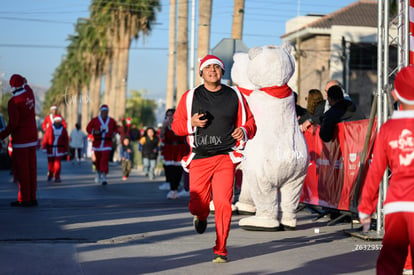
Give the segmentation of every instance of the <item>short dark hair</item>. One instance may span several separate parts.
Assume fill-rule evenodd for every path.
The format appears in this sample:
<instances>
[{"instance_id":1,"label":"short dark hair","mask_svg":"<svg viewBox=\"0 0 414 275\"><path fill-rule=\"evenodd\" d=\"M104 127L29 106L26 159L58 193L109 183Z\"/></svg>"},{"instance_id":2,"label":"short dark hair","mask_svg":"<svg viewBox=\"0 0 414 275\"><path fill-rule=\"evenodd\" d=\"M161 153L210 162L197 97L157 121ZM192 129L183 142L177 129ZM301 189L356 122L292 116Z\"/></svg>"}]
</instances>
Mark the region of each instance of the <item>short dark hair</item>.
<instances>
[{"instance_id":1,"label":"short dark hair","mask_svg":"<svg viewBox=\"0 0 414 275\"><path fill-rule=\"evenodd\" d=\"M167 117L167 114L170 112L172 112L173 115L175 112L175 108L170 108L168 109L167 109L165 113L165 117Z\"/></svg>"},{"instance_id":2,"label":"short dark hair","mask_svg":"<svg viewBox=\"0 0 414 275\"><path fill-rule=\"evenodd\" d=\"M344 99L343 91L341 87L337 85L333 85L335 86L330 87L327 92L327 97L336 102L341 100Z\"/></svg>"}]
</instances>

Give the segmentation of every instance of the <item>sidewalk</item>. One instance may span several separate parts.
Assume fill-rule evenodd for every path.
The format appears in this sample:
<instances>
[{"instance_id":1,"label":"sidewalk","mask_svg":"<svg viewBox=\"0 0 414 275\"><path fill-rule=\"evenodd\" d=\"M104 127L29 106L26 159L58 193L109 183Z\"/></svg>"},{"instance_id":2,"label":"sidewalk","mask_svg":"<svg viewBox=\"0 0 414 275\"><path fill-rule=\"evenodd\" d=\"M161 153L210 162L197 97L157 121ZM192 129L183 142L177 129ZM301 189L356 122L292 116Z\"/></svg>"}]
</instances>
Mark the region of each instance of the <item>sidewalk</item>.
<instances>
[{"instance_id":1,"label":"sidewalk","mask_svg":"<svg viewBox=\"0 0 414 275\"><path fill-rule=\"evenodd\" d=\"M0 274L57 274L61 275L86 274L231 274L375 274L375 264L380 242L368 242L348 236L342 231L350 228L350 224L339 224L328 226L326 217L313 222L316 215L304 210L298 213L297 231L283 232L260 232L246 231L239 228L238 221L244 216L234 215L228 242L229 262L225 264L215 264L211 262L213 255L212 249L215 241L214 215L209 215L207 231L202 236L195 232L192 223L192 217L187 208L188 198L166 200L166 191L159 191L157 186L163 182L164 177L157 177L155 181L150 181L135 170L127 181L122 181L120 165L111 165L107 186L96 185L89 160L78 166L66 161L62 163L62 183L50 183L46 181L47 163L44 153L38 151L38 207L24 208L12 208L9 203L17 198L18 185L12 182L8 171L0 170Z\"/></svg>"}]
</instances>

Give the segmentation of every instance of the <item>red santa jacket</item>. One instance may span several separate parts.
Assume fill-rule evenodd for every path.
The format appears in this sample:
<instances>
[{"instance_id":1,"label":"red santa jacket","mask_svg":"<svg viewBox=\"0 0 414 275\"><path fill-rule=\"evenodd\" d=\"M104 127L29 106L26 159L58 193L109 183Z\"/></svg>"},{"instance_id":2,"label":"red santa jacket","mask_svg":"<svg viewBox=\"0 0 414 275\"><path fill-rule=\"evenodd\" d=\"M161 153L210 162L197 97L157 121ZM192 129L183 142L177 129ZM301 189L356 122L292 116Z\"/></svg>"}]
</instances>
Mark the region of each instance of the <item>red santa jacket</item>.
<instances>
[{"instance_id":1,"label":"red santa jacket","mask_svg":"<svg viewBox=\"0 0 414 275\"><path fill-rule=\"evenodd\" d=\"M47 128L43 139L42 148L47 150L47 156L50 157L57 157L66 155L68 151L68 145L69 141L68 134L66 128L62 125L58 128L53 124Z\"/></svg>"},{"instance_id":2,"label":"red santa jacket","mask_svg":"<svg viewBox=\"0 0 414 275\"><path fill-rule=\"evenodd\" d=\"M49 126L53 124L53 120L54 116L52 114L48 114L50 115L46 116L42 124L42 127L43 131L47 131L46 130ZM66 122L62 116L62 124L66 129L67 127L67 126Z\"/></svg>"},{"instance_id":3,"label":"red santa jacket","mask_svg":"<svg viewBox=\"0 0 414 275\"><path fill-rule=\"evenodd\" d=\"M185 136L177 136L171 129L167 129L164 134L162 141L163 145L162 151L163 161L164 165L173 165L177 166L181 165L181 161L184 156L188 155L189 151L189 146L187 145Z\"/></svg>"},{"instance_id":4,"label":"red santa jacket","mask_svg":"<svg viewBox=\"0 0 414 275\"><path fill-rule=\"evenodd\" d=\"M93 151L108 151L112 150L112 138L114 134L118 133L118 128L115 120L108 116L105 122L102 118L99 114L99 116L92 119L87 126L87 130L88 134L92 134L94 138L92 145Z\"/></svg>"},{"instance_id":5,"label":"red santa jacket","mask_svg":"<svg viewBox=\"0 0 414 275\"><path fill-rule=\"evenodd\" d=\"M376 138L373 154L373 159L371 163L363 189L360 203L358 209L361 218L366 218L374 212L377 206L379 185L385 170L389 166L392 172L383 209L385 214L397 212L414 212L414 186L413 182L414 178L414 111L395 111L391 119L382 125L379 133Z\"/></svg>"},{"instance_id":6,"label":"red santa jacket","mask_svg":"<svg viewBox=\"0 0 414 275\"><path fill-rule=\"evenodd\" d=\"M36 122L35 117L35 98L32 90L27 84L25 86L14 91L12 96L8 102L8 108L9 122L4 130L0 132L0 139L5 139L10 133L12 137L12 148L24 148L36 146L38 145L38 139Z\"/></svg>"},{"instance_id":7,"label":"red santa jacket","mask_svg":"<svg viewBox=\"0 0 414 275\"><path fill-rule=\"evenodd\" d=\"M191 149L195 147L195 143L194 133L196 133L196 127L191 126L191 115L194 92L197 88L193 88L185 93L180 100L176 111L174 114L174 119L172 125L172 129L178 136L187 136L187 141L190 146L190 153L182 159L182 163L185 169L189 165L195 154ZM256 132L256 126L254 118L246 101L246 100L238 90L230 87L236 94L239 100L239 105L237 119L235 127L242 127L245 135L245 140L240 141L236 141L236 144L232 152L228 152L234 164L242 161L243 156L240 150L243 150L247 140L252 139Z\"/></svg>"}]
</instances>

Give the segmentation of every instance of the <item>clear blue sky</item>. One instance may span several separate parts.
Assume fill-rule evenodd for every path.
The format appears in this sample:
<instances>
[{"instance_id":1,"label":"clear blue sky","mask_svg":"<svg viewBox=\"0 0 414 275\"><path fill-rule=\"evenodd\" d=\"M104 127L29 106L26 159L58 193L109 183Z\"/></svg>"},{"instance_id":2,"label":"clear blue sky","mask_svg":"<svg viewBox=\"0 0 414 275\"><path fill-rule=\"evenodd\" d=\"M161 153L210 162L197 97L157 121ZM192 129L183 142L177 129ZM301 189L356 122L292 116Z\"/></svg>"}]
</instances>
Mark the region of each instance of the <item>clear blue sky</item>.
<instances>
[{"instance_id":1,"label":"clear blue sky","mask_svg":"<svg viewBox=\"0 0 414 275\"><path fill-rule=\"evenodd\" d=\"M7 81L13 73L20 73L28 79L29 83L49 88L55 68L59 65L69 43L67 39L69 35L74 34L74 27L78 18L89 17L89 0L12 0L2 2L0 10L0 76ZM331 13L356 1L356 0L261 0L246 0L245 9L243 40L247 47L281 43L280 36L285 33L285 22L298 15ZM129 69L128 90L148 90L148 98L164 98L167 78L168 50L169 0L161 0L161 12L157 14L157 24L153 26L153 32L144 39L140 37L138 41L133 41L130 57ZM213 10L210 48L214 48L223 38L230 38L233 8L233 0L214 0L213 5ZM191 12L191 0L189 0L189 12Z\"/></svg>"}]
</instances>

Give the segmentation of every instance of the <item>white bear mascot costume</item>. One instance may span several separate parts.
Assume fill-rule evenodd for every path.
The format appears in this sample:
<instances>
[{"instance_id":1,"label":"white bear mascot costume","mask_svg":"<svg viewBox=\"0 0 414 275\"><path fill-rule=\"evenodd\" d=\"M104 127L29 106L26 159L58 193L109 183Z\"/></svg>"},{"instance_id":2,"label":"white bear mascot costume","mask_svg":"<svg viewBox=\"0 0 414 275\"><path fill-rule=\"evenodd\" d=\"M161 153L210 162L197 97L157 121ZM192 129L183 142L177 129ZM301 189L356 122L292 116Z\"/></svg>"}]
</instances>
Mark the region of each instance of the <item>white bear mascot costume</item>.
<instances>
[{"instance_id":1,"label":"white bear mascot costume","mask_svg":"<svg viewBox=\"0 0 414 275\"><path fill-rule=\"evenodd\" d=\"M239 220L239 224L243 229L263 231L292 230L296 229L296 209L299 203L304 180L306 176L309 159L308 149L303 135L299 127L295 110L295 105L293 92L287 85L295 70L294 61L287 48L276 46L265 46L250 49L248 53L249 60L248 65L248 77L251 83L257 87L248 97L248 102L257 124L257 132L255 137L247 143L244 153L245 159L242 165L243 175L242 193L243 188L247 188L256 209L256 215Z\"/></svg>"},{"instance_id":2,"label":"white bear mascot costume","mask_svg":"<svg viewBox=\"0 0 414 275\"><path fill-rule=\"evenodd\" d=\"M249 58L247 53L243 53L235 53L233 57L234 62L231 71L231 76L232 80L237 86L236 88L243 94L249 104L250 94L254 91L255 87L248 78L248 70ZM250 186L247 181L243 181L243 186L240 193L237 203L235 205L240 215L241 214L246 214L255 215L256 209L250 193ZM243 162L241 162L237 168L243 170Z\"/></svg>"}]
</instances>

